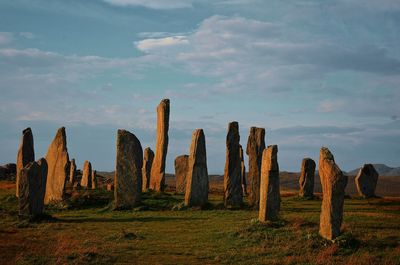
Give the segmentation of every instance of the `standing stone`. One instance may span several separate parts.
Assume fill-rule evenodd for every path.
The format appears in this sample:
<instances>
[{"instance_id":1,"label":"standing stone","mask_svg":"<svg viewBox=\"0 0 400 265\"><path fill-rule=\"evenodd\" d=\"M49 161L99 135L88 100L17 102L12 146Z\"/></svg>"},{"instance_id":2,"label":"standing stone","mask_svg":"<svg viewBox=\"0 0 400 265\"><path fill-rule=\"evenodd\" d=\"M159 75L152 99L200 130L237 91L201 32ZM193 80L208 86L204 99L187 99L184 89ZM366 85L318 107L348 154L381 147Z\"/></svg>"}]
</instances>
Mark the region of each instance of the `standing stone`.
<instances>
[{"instance_id":1,"label":"standing stone","mask_svg":"<svg viewBox=\"0 0 400 265\"><path fill-rule=\"evenodd\" d=\"M244 159L244 155L242 146L240 144L240 154L241 166L241 170L242 182L241 180L242 192L245 197L247 194L247 188L246 173L246 169Z\"/></svg>"},{"instance_id":2,"label":"standing stone","mask_svg":"<svg viewBox=\"0 0 400 265\"><path fill-rule=\"evenodd\" d=\"M375 197L375 191L379 175L372 164L364 164L362 168L359 171L355 179L356 186L358 191L359 195L367 198L371 197Z\"/></svg>"},{"instance_id":3,"label":"standing stone","mask_svg":"<svg viewBox=\"0 0 400 265\"><path fill-rule=\"evenodd\" d=\"M185 193L186 184L187 176L188 164L189 156L187 155L183 155L176 157L176 158L174 162L175 167L176 187L176 192L179 193Z\"/></svg>"},{"instance_id":4,"label":"standing stone","mask_svg":"<svg viewBox=\"0 0 400 265\"><path fill-rule=\"evenodd\" d=\"M345 188L347 184L347 178L336 164L334 160L334 157L327 147L322 147L320 151L319 168L319 172L323 195L320 218L320 225L319 234L326 239L332 240L339 236L343 217L343 209L345 192Z\"/></svg>"},{"instance_id":5,"label":"standing stone","mask_svg":"<svg viewBox=\"0 0 400 265\"><path fill-rule=\"evenodd\" d=\"M107 184L106 185L106 190L109 191L114 191L114 184L110 183L109 183Z\"/></svg>"},{"instance_id":6,"label":"standing stone","mask_svg":"<svg viewBox=\"0 0 400 265\"><path fill-rule=\"evenodd\" d=\"M70 166L69 181L71 184L72 187L76 181L77 174L77 170L76 166L75 159L72 159L70 162Z\"/></svg>"},{"instance_id":7,"label":"standing stone","mask_svg":"<svg viewBox=\"0 0 400 265\"><path fill-rule=\"evenodd\" d=\"M261 164L263 151L265 148L265 129L263 128L251 127L250 130L247 144L246 153L249 157L249 164L248 179L250 183L249 200L249 205L257 207L259 203L260 189Z\"/></svg>"},{"instance_id":8,"label":"standing stone","mask_svg":"<svg viewBox=\"0 0 400 265\"><path fill-rule=\"evenodd\" d=\"M33 135L31 130L32 129L28 127L22 131L22 136L19 147L17 155L16 172L16 195L18 198L19 194L19 175L21 170L29 163L34 161L35 160L34 149L34 144Z\"/></svg>"},{"instance_id":9,"label":"standing stone","mask_svg":"<svg viewBox=\"0 0 400 265\"><path fill-rule=\"evenodd\" d=\"M97 189L97 172L96 170L92 170L91 177L91 185L92 183L91 188L93 189Z\"/></svg>"},{"instance_id":10,"label":"standing stone","mask_svg":"<svg viewBox=\"0 0 400 265\"><path fill-rule=\"evenodd\" d=\"M58 201L62 200L65 190L65 185L67 178L69 174L69 157L67 149L67 143L65 130L64 126L57 131L57 132L55 137L49 147L46 157L48 168L48 173L47 178L45 200L45 205L52 201Z\"/></svg>"},{"instance_id":11,"label":"standing stone","mask_svg":"<svg viewBox=\"0 0 400 265\"><path fill-rule=\"evenodd\" d=\"M142 180L143 152L140 142L135 135L125 130L119 129L117 135L117 142L116 165L114 181L114 209L125 209L134 207L139 203L141 198Z\"/></svg>"},{"instance_id":12,"label":"standing stone","mask_svg":"<svg viewBox=\"0 0 400 265\"><path fill-rule=\"evenodd\" d=\"M35 161L28 164L20 171L19 192L18 200L19 204L19 216L27 218L32 219L42 214L43 210L44 200L46 188L47 169L47 161L42 157L39 161L35 162Z\"/></svg>"},{"instance_id":13,"label":"standing stone","mask_svg":"<svg viewBox=\"0 0 400 265\"><path fill-rule=\"evenodd\" d=\"M197 206L201 206L205 205L208 201L208 195L209 185L207 165L206 150L206 146L204 133L202 129L196 129L192 135L192 140L190 149L186 184L185 199L185 205L188 207Z\"/></svg>"},{"instance_id":14,"label":"standing stone","mask_svg":"<svg viewBox=\"0 0 400 265\"><path fill-rule=\"evenodd\" d=\"M308 197L312 198L313 197L314 185L314 179L316 164L311 158L304 158L302 161L301 168L301 172L299 180L299 185L300 189L299 192L299 196L304 197Z\"/></svg>"},{"instance_id":15,"label":"standing stone","mask_svg":"<svg viewBox=\"0 0 400 265\"><path fill-rule=\"evenodd\" d=\"M157 138L155 158L151 169L151 173L150 188L158 192L164 191L165 185L165 164L168 146L168 139L169 121L170 107L170 103L169 99L163 99L160 103L157 108Z\"/></svg>"},{"instance_id":16,"label":"standing stone","mask_svg":"<svg viewBox=\"0 0 400 265\"><path fill-rule=\"evenodd\" d=\"M151 169L154 157L154 153L149 146L144 151L143 167L142 172L142 191L146 191L149 189L150 183Z\"/></svg>"},{"instance_id":17,"label":"standing stone","mask_svg":"<svg viewBox=\"0 0 400 265\"><path fill-rule=\"evenodd\" d=\"M226 139L226 160L224 174L224 203L225 207L238 207L242 205L243 201L242 181L241 168L240 146L239 141L240 141L239 128L238 122L231 122L228 126L228 131Z\"/></svg>"},{"instance_id":18,"label":"standing stone","mask_svg":"<svg viewBox=\"0 0 400 265\"><path fill-rule=\"evenodd\" d=\"M261 172L260 195L259 216L259 220L262 222L273 220L277 218L280 210L280 196L279 173L279 168L277 156L278 150L278 145L272 145L263 151Z\"/></svg>"},{"instance_id":19,"label":"standing stone","mask_svg":"<svg viewBox=\"0 0 400 265\"><path fill-rule=\"evenodd\" d=\"M81 183L80 182L81 187L88 188L92 188L92 167L90 162L86 160L84 163L83 170L82 174Z\"/></svg>"}]
</instances>

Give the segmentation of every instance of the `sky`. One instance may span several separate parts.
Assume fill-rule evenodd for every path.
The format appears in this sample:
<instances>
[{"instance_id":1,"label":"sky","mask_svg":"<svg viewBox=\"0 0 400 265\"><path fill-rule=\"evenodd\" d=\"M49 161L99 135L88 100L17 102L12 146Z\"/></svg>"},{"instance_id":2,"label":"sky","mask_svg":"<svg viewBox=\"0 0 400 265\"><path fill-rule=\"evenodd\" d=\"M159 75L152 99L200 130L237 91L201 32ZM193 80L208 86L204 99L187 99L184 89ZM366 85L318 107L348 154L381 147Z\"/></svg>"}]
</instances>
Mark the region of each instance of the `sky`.
<instances>
[{"instance_id":1,"label":"sky","mask_svg":"<svg viewBox=\"0 0 400 265\"><path fill-rule=\"evenodd\" d=\"M400 165L400 0L287 0L79 0L0 0L0 165L15 161L22 130L31 126L34 135L36 158L44 157L58 127L66 126L69 156L76 159L78 167L82 167L85 160L90 160L95 170L112 171L115 166L115 146L117 129L122 128L131 131L140 139L143 149L149 146L155 149L156 107L163 98L169 98L171 103L169 142L166 171L173 173L175 156L188 153L193 129L203 128L206 138L208 169L211 174L222 174L225 162L225 142L228 122L239 121L241 142L245 148L250 126L264 127L266 131L266 145L277 144L280 170L299 171L303 157L310 157L317 161L321 146L329 147L342 170L351 170L365 163L383 163L394 167Z\"/></svg>"}]
</instances>

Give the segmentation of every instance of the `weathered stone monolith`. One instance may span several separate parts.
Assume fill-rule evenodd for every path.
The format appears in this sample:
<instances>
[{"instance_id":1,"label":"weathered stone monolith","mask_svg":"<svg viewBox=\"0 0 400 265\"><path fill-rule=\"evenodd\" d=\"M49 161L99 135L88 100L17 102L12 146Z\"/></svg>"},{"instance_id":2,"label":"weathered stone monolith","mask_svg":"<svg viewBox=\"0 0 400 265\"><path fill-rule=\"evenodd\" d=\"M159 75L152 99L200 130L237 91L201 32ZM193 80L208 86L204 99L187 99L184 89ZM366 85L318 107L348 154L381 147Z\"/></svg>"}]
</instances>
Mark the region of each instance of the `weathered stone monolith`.
<instances>
[{"instance_id":1,"label":"weathered stone monolith","mask_svg":"<svg viewBox=\"0 0 400 265\"><path fill-rule=\"evenodd\" d=\"M97 189L97 171L92 169L91 178L91 185L92 183L91 188L93 189Z\"/></svg>"},{"instance_id":2,"label":"weathered stone monolith","mask_svg":"<svg viewBox=\"0 0 400 265\"><path fill-rule=\"evenodd\" d=\"M67 143L65 130L64 126L57 131L57 132L55 137L49 147L46 157L48 168L48 173L47 178L45 200L45 205L52 201L56 202L62 200L64 195L65 189L65 184L67 180L69 173L69 158L67 148Z\"/></svg>"},{"instance_id":3,"label":"weathered stone monolith","mask_svg":"<svg viewBox=\"0 0 400 265\"><path fill-rule=\"evenodd\" d=\"M142 172L142 191L146 191L149 189L150 183L151 169L154 157L154 153L149 146L144 151L143 167Z\"/></svg>"},{"instance_id":4,"label":"weathered stone monolith","mask_svg":"<svg viewBox=\"0 0 400 265\"><path fill-rule=\"evenodd\" d=\"M73 187L75 182L76 182L77 173L76 162L75 164L75 159L73 159L70 161L70 165L69 182L70 182L72 187Z\"/></svg>"},{"instance_id":5,"label":"weathered stone monolith","mask_svg":"<svg viewBox=\"0 0 400 265\"><path fill-rule=\"evenodd\" d=\"M170 111L170 103L169 99L163 99L160 103L157 108L157 139L156 146L155 155L151 170L150 189L157 191L157 192L164 191L165 185L165 163L167 154L168 144L169 117Z\"/></svg>"},{"instance_id":6,"label":"weathered stone monolith","mask_svg":"<svg viewBox=\"0 0 400 265\"><path fill-rule=\"evenodd\" d=\"M208 201L208 195L209 185L207 165L206 148L205 138L204 133L202 129L196 129L193 133L189 156L187 179L185 195L185 204L187 207L198 206L204 206Z\"/></svg>"},{"instance_id":7,"label":"weathered stone monolith","mask_svg":"<svg viewBox=\"0 0 400 265\"><path fill-rule=\"evenodd\" d=\"M23 218L33 219L38 216L42 214L43 210L44 200L46 188L47 171L48 169L46 160L43 158L36 162L34 161L28 164L20 171L19 192L18 200L19 204L19 216Z\"/></svg>"},{"instance_id":8,"label":"weathered stone monolith","mask_svg":"<svg viewBox=\"0 0 400 265\"><path fill-rule=\"evenodd\" d=\"M364 164L362 168L359 171L355 179L355 182L359 195L362 196L366 198L375 197L375 191L379 175L372 164Z\"/></svg>"},{"instance_id":9,"label":"weathered stone monolith","mask_svg":"<svg viewBox=\"0 0 400 265\"><path fill-rule=\"evenodd\" d=\"M238 122L231 122L228 126L228 131L226 139L226 158L224 174L224 206L228 208L235 207L239 207L242 205L243 201L242 178L241 171L240 144L239 126Z\"/></svg>"},{"instance_id":10,"label":"weathered stone monolith","mask_svg":"<svg viewBox=\"0 0 400 265\"><path fill-rule=\"evenodd\" d=\"M92 167L90 162L86 160L83 167L82 173L81 184L80 182L81 187L91 189L92 187L92 177L91 179L92 171Z\"/></svg>"},{"instance_id":11,"label":"weathered stone monolith","mask_svg":"<svg viewBox=\"0 0 400 265\"><path fill-rule=\"evenodd\" d=\"M106 190L109 191L114 191L114 184L109 183L107 184L106 185Z\"/></svg>"},{"instance_id":12,"label":"weathered stone monolith","mask_svg":"<svg viewBox=\"0 0 400 265\"><path fill-rule=\"evenodd\" d=\"M176 187L176 192L179 193L185 193L187 174L188 168L188 164L189 156L187 155L183 155L176 157L176 158L174 162L175 167Z\"/></svg>"},{"instance_id":13,"label":"weathered stone monolith","mask_svg":"<svg viewBox=\"0 0 400 265\"><path fill-rule=\"evenodd\" d=\"M137 205L141 201L142 179L143 151L140 142L135 135L125 130L120 129L117 134L116 163L114 182L114 209L124 209L131 208Z\"/></svg>"},{"instance_id":14,"label":"weathered stone monolith","mask_svg":"<svg viewBox=\"0 0 400 265\"><path fill-rule=\"evenodd\" d=\"M262 222L270 221L277 218L280 210L280 195L279 172L279 168L277 155L278 151L278 145L272 145L263 151L261 172L260 195L259 216L259 220Z\"/></svg>"},{"instance_id":15,"label":"weathered stone monolith","mask_svg":"<svg viewBox=\"0 0 400 265\"><path fill-rule=\"evenodd\" d=\"M259 205L260 187L261 165L263 151L265 148L265 129L263 128L251 127L250 130L247 144L246 153L249 157L249 167L248 171L249 189L249 205L255 207Z\"/></svg>"},{"instance_id":16,"label":"weathered stone monolith","mask_svg":"<svg viewBox=\"0 0 400 265\"><path fill-rule=\"evenodd\" d=\"M241 183L243 196L247 196L247 188L246 173L246 169L245 165L243 149L241 145L240 146L240 150L241 168L241 173L242 179Z\"/></svg>"},{"instance_id":17,"label":"weathered stone monolith","mask_svg":"<svg viewBox=\"0 0 400 265\"><path fill-rule=\"evenodd\" d=\"M312 198L313 197L314 187L314 179L316 164L311 158L304 158L302 161L301 167L301 171L299 181L299 196Z\"/></svg>"},{"instance_id":18,"label":"weathered stone monolith","mask_svg":"<svg viewBox=\"0 0 400 265\"><path fill-rule=\"evenodd\" d=\"M22 135L17 155L16 170L16 195L18 198L19 194L19 175L21 170L29 163L34 161L35 160L33 135L31 130L32 129L28 127L22 131Z\"/></svg>"},{"instance_id":19,"label":"weathered stone monolith","mask_svg":"<svg viewBox=\"0 0 400 265\"><path fill-rule=\"evenodd\" d=\"M320 225L319 234L326 239L332 240L339 236L343 217L343 209L345 192L345 188L347 184L347 178L336 164L334 160L334 157L327 147L322 147L320 151L319 166L319 173L322 189L323 196L320 217Z\"/></svg>"}]
</instances>

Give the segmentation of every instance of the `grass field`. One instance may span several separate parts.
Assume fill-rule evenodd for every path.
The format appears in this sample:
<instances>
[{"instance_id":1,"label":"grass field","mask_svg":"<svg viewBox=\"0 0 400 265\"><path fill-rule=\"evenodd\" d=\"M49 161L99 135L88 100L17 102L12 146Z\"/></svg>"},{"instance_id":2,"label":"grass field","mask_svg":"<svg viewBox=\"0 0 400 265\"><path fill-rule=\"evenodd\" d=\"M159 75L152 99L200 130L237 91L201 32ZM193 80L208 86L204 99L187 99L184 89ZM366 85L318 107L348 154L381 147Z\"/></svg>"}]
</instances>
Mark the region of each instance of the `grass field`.
<instances>
[{"instance_id":1,"label":"grass field","mask_svg":"<svg viewBox=\"0 0 400 265\"><path fill-rule=\"evenodd\" d=\"M49 216L37 223L29 223L18 220L14 185L9 182L0 182L0 264L400 264L400 198L378 198L366 200L357 198L345 199L344 232L334 243L323 240L318 235L320 200L303 200L293 194L283 193L281 217L278 221L264 225L257 222L257 211L249 209L237 210L224 210L221 206L222 195L216 193L210 194L210 205L205 210L191 209L170 210L183 201L183 196L170 193L160 195L151 193L144 194L143 205L131 211L109 211L108 206L113 193L100 190L76 196L61 207L47 207L46 212Z\"/></svg>"}]
</instances>

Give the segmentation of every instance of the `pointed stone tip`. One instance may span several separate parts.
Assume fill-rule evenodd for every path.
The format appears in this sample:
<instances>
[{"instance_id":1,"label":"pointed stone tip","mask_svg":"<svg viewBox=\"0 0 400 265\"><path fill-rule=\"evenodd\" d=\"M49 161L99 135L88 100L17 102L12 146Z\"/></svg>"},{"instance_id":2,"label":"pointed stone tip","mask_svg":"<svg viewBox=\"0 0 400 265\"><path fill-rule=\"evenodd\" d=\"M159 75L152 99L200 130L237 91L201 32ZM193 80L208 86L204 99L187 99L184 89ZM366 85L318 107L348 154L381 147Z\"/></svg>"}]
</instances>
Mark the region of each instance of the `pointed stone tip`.
<instances>
[{"instance_id":1,"label":"pointed stone tip","mask_svg":"<svg viewBox=\"0 0 400 265\"><path fill-rule=\"evenodd\" d=\"M320 153L321 159L334 161L334 157L333 155L327 147L322 147L320 151Z\"/></svg>"},{"instance_id":2,"label":"pointed stone tip","mask_svg":"<svg viewBox=\"0 0 400 265\"><path fill-rule=\"evenodd\" d=\"M269 149L270 149L272 153L277 153L278 151L278 145L270 145L266 148Z\"/></svg>"},{"instance_id":3,"label":"pointed stone tip","mask_svg":"<svg viewBox=\"0 0 400 265\"><path fill-rule=\"evenodd\" d=\"M198 128L194 130L193 133L194 134L200 134L198 135L203 134L204 134L203 129L200 129Z\"/></svg>"},{"instance_id":4,"label":"pointed stone tip","mask_svg":"<svg viewBox=\"0 0 400 265\"><path fill-rule=\"evenodd\" d=\"M30 127L25 128L22 132L24 134L31 133L32 131Z\"/></svg>"}]
</instances>

